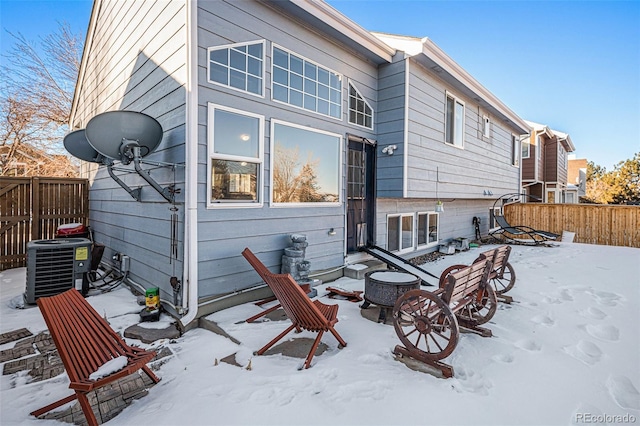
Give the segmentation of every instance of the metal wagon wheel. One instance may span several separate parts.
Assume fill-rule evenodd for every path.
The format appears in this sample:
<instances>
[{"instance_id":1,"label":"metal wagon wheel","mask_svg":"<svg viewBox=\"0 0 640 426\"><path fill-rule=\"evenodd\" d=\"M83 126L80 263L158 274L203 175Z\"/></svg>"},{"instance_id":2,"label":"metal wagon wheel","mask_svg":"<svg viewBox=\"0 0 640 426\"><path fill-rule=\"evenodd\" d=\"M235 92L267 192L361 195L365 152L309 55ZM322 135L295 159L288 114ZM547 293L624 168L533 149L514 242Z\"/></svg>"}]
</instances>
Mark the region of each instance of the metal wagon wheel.
<instances>
[{"instance_id":1,"label":"metal wagon wheel","mask_svg":"<svg viewBox=\"0 0 640 426\"><path fill-rule=\"evenodd\" d=\"M446 284L448 275L449 275L458 271L468 266L468 265L459 264L455 264L455 265L450 266L443 271L440 277L439 282L439 286L440 288L444 288Z\"/></svg>"},{"instance_id":2,"label":"metal wagon wheel","mask_svg":"<svg viewBox=\"0 0 640 426\"><path fill-rule=\"evenodd\" d=\"M456 347L459 337L459 330L456 318L447 305L436 295L430 292L422 290L411 290L402 295L397 301L394 307L393 314L394 329L407 350L419 359L423 358L428 360L435 361L445 358L451 354Z\"/></svg>"},{"instance_id":3,"label":"metal wagon wheel","mask_svg":"<svg viewBox=\"0 0 640 426\"><path fill-rule=\"evenodd\" d=\"M496 293L491 285L486 285L484 289L479 289L474 296L474 300L456 314L460 316L469 318L473 320L479 325L488 322L494 315L497 310L497 297Z\"/></svg>"},{"instance_id":4,"label":"metal wagon wheel","mask_svg":"<svg viewBox=\"0 0 640 426\"><path fill-rule=\"evenodd\" d=\"M495 277L490 279L491 286L493 287L497 295L501 295L508 292L514 287L516 280L516 274L514 269L510 263L506 263L501 272L501 274L497 274Z\"/></svg>"}]
</instances>

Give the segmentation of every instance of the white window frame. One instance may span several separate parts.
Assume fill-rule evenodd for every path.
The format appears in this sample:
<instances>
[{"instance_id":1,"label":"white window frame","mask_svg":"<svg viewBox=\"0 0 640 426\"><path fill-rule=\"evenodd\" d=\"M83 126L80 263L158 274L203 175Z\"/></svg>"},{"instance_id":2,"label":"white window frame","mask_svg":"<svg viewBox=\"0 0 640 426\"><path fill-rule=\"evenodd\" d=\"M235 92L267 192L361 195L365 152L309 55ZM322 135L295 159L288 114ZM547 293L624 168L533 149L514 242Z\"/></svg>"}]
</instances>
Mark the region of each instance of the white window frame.
<instances>
[{"instance_id":1,"label":"white window frame","mask_svg":"<svg viewBox=\"0 0 640 426\"><path fill-rule=\"evenodd\" d=\"M491 124L490 117L486 115L483 115L482 120L482 129L483 137L489 139L490 139L491 131Z\"/></svg>"},{"instance_id":2,"label":"white window frame","mask_svg":"<svg viewBox=\"0 0 640 426\"><path fill-rule=\"evenodd\" d=\"M405 253L410 252L415 250L416 233L415 220L415 213L395 213L393 214L388 214L386 220L387 242L386 240L388 250L391 251L389 247L389 220L394 218L398 220L398 229L400 233L399 238L399 249L394 253ZM403 240L402 217L410 217L412 225L411 244L408 248L403 248L402 242Z\"/></svg>"},{"instance_id":3,"label":"white window frame","mask_svg":"<svg viewBox=\"0 0 640 426\"><path fill-rule=\"evenodd\" d=\"M544 140L542 136L543 135L538 134L536 137L537 142L536 153L536 161L539 162L541 158L543 146L544 144Z\"/></svg>"},{"instance_id":4,"label":"white window frame","mask_svg":"<svg viewBox=\"0 0 640 426\"><path fill-rule=\"evenodd\" d=\"M439 245L440 236L439 238L440 228L440 222L439 213L434 211L420 211L415 214L415 242L417 250L435 246ZM424 215L428 216L427 217L427 225L429 222L429 216L433 215L437 216L436 241L432 242L428 242L425 244L419 244L418 237L419 228L418 230L420 216ZM427 229L426 239L429 240L429 230Z\"/></svg>"},{"instance_id":5,"label":"white window frame","mask_svg":"<svg viewBox=\"0 0 640 426\"><path fill-rule=\"evenodd\" d=\"M271 119L270 140L270 166L270 203L271 207L302 207L306 208L325 207L333 207L342 205L343 199L343 183L344 179L343 172L343 156L344 140L342 135L335 133L309 127L277 119ZM319 133L338 138L339 142L338 153L338 169L341 175L338 180L338 202L318 202L296 203L288 203L274 202L273 191L274 187L273 180L273 176L275 153L275 128L276 124L300 129L311 132Z\"/></svg>"},{"instance_id":6,"label":"white window frame","mask_svg":"<svg viewBox=\"0 0 640 426\"><path fill-rule=\"evenodd\" d=\"M266 78L266 62L265 58L266 50L266 40L255 40L246 42L236 43L217 46L212 46L207 49L207 79L208 83L223 87L262 98L265 98ZM230 49L241 46L257 45L258 44L262 44L261 73L261 92L260 94L245 90L226 84L214 81L210 79L211 73L210 67L212 62L210 56L212 51L226 49ZM231 65L227 64L226 68L231 69ZM244 71L245 74L248 74L248 71Z\"/></svg>"},{"instance_id":7,"label":"white window frame","mask_svg":"<svg viewBox=\"0 0 640 426\"><path fill-rule=\"evenodd\" d=\"M343 93L344 89L343 84L344 78L342 74L290 50L272 42L271 51L271 100L274 102L286 105L333 119L338 121L342 121L344 116L343 105ZM339 108L338 117L331 115L331 87L329 84L329 114L326 114L319 112L316 103L316 109L309 109L304 107L304 90L303 93L303 106L299 106L288 101L286 102L279 100L274 97L274 85L282 85L274 80L275 67L281 68L274 62L275 49L281 50L300 59L326 71L330 74L334 74L340 82L339 95L338 103L332 102ZM291 88L290 83L289 81L287 88L289 91ZM315 98L318 99L317 89ZM317 76L316 78L316 84L318 84ZM290 68L286 71L291 72ZM294 90L298 91L295 87Z\"/></svg>"},{"instance_id":8,"label":"white window frame","mask_svg":"<svg viewBox=\"0 0 640 426\"><path fill-rule=\"evenodd\" d=\"M207 200L206 205L208 209L227 208L258 208L264 206L264 120L264 116L225 106L211 103L208 103L207 110ZM258 158L214 153L214 119L216 110L224 111L258 119L259 123L258 149L259 153ZM234 161L246 161L258 165L257 185L256 190L257 201L246 201L214 202L211 200L212 194L212 170L214 157L216 159Z\"/></svg>"},{"instance_id":9,"label":"white window frame","mask_svg":"<svg viewBox=\"0 0 640 426\"><path fill-rule=\"evenodd\" d=\"M511 133L511 158L510 162L513 167L519 167L520 163L521 148L519 136Z\"/></svg>"},{"instance_id":10,"label":"white window frame","mask_svg":"<svg viewBox=\"0 0 640 426\"><path fill-rule=\"evenodd\" d=\"M529 139L530 138L526 138L521 141L521 153L525 146L526 144L526 154L523 152L521 156L522 159L526 159L530 158L531 143Z\"/></svg>"},{"instance_id":11,"label":"white window frame","mask_svg":"<svg viewBox=\"0 0 640 426\"><path fill-rule=\"evenodd\" d=\"M445 90L444 116L445 132L444 132L446 144L460 149L464 149L465 141L465 126L466 106L464 101L463 101L455 95ZM449 97L454 101L453 119L452 142L447 142L447 132L448 122L447 103ZM456 104L460 104L462 106L461 129L461 139L460 144L456 144L457 135L456 126L456 121L457 116L456 109Z\"/></svg>"},{"instance_id":12,"label":"white window frame","mask_svg":"<svg viewBox=\"0 0 640 426\"><path fill-rule=\"evenodd\" d=\"M349 79L348 82L348 95L348 122L351 124L371 130L374 128L374 110L370 104L357 88L355 84ZM370 118L371 122L371 126L369 127L365 125L358 124L357 122L351 121L351 113L353 110L356 114L360 113L367 117L369 116L364 112L359 112L356 108L352 108L351 99L351 95L350 93L352 87L355 91L357 95L356 101L359 97L364 103L371 111Z\"/></svg>"}]
</instances>

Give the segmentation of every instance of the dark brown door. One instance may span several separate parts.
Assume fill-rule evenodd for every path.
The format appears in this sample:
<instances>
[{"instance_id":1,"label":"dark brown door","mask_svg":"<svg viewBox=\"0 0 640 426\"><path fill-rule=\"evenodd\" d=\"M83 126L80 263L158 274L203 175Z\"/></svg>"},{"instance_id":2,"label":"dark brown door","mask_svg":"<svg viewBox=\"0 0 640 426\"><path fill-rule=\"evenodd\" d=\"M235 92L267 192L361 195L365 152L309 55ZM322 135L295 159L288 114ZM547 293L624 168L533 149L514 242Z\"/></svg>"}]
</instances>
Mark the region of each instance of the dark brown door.
<instances>
[{"instance_id":1,"label":"dark brown door","mask_svg":"<svg viewBox=\"0 0 640 426\"><path fill-rule=\"evenodd\" d=\"M363 138L356 138L351 136L349 139L348 152L347 197L347 253L356 252L362 246L375 244L375 143Z\"/></svg>"}]
</instances>

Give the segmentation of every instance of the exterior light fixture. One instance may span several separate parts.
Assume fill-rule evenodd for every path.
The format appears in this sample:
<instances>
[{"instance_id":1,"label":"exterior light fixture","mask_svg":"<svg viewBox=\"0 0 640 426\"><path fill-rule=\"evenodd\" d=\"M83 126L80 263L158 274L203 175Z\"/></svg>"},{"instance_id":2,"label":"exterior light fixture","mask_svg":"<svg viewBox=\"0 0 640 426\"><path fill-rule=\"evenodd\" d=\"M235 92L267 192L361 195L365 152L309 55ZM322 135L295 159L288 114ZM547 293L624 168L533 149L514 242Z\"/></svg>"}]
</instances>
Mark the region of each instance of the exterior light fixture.
<instances>
[{"instance_id":1,"label":"exterior light fixture","mask_svg":"<svg viewBox=\"0 0 640 426\"><path fill-rule=\"evenodd\" d=\"M390 156L393 155L394 151L397 149L397 145L389 145L382 149L382 153L386 154Z\"/></svg>"}]
</instances>

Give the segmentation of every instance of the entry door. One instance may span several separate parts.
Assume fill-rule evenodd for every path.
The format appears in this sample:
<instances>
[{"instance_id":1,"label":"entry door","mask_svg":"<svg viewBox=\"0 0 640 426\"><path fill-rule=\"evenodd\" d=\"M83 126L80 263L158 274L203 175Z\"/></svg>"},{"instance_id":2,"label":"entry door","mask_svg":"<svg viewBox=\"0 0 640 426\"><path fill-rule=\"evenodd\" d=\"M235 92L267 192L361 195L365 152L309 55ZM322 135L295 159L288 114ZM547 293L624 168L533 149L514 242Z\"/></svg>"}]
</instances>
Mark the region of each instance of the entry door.
<instances>
[{"instance_id":1,"label":"entry door","mask_svg":"<svg viewBox=\"0 0 640 426\"><path fill-rule=\"evenodd\" d=\"M349 137L348 156L347 197L347 253L352 253L357 251L359 247L374 243L375 221L375 144L363 138Z\"/></svg>"}]
</instances>

